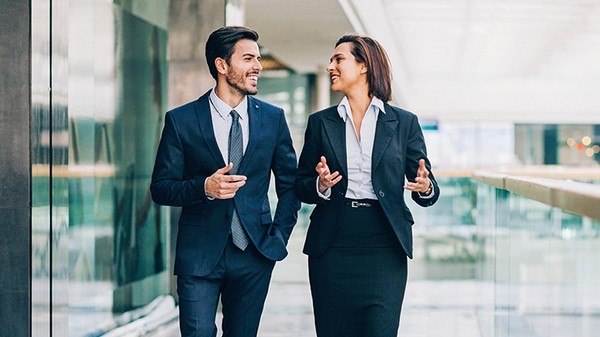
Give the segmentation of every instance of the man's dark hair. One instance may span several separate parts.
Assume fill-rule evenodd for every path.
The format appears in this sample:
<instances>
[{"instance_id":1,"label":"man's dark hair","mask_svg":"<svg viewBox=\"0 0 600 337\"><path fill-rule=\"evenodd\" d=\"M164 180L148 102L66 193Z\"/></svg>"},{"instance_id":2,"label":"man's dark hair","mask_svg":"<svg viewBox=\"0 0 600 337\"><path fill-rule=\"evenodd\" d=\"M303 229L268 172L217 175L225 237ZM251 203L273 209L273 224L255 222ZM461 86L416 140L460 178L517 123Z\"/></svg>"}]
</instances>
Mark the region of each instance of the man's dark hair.
<instances>
[{"instance_id":1,"label":"man's dark hair","mask_svg":"<svg viewBox=\"0 0 600 337\"><path fill-rule=\"evenodd\" d=\"M367 36L351 33L343 36L338 40L335 46L348 42L352 44L351 52L356 59L357 62L366 64L367 70L367 80L369 87L369 95L377 97L385 102L391 101L392 91L391 86L392 80L391 67L387 54L381 45L375 40Z\"/></svg>"},{"instance_id":2,"label":"man's dark hair","mask_svg":"<svg viewBox=\"0 0 600 337\"><path fill-rule=\"evenodd\" d=\"M239 40L246 39L256 42L258 41L259 36L257 32L249 28L240 26L226 26L215 30L209 37L206 43L205 50L205 56L211 74L214 79L217 80L218 74L215 64L216 58L223 58L229 65L236 44Z\"/></svg>"}]
</instances>

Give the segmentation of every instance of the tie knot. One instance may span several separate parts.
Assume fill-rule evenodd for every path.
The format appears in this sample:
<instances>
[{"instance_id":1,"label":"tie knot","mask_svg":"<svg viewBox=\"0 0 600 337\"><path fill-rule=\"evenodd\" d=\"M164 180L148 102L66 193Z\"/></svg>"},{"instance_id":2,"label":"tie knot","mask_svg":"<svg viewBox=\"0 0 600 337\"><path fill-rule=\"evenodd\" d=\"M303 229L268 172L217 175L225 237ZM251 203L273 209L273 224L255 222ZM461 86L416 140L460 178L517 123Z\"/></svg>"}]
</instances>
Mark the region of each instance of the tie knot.
<instances>
[{"instance_id":1,"label":"tie knot","mask_svg":"<svg viewBox=\"0 0 600 337\"><path fill-rule=\"evenodd\" d=\"M240 115L238 114L236 110L232 110L230 113L230 114L232 117L232 119L233 123L237 123L239 119Z\"/></svg>"}]
</instances>

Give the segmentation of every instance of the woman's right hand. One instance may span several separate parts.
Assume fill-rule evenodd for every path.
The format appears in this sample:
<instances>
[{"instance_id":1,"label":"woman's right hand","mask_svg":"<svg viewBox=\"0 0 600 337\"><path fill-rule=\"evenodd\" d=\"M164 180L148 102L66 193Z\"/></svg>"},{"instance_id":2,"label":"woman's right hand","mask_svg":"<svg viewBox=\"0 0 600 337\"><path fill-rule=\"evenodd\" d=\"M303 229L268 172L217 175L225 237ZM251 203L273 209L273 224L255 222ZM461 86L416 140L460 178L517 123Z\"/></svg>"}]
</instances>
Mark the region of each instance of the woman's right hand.
<instances>
[{"instance_id":1,"label":"woman's right hand","mask_svg":"<svg viewBox=\"0 0 600 337\"><path fill-rule=\"evenodd\" d=\"M323 193L330 188L339 182L342 178L338 171L331 173L328 166L326 162L326 158L322 155L320 160L315 169L318 174L318 184L319 192Z\"/></svg>"}]
</instances>

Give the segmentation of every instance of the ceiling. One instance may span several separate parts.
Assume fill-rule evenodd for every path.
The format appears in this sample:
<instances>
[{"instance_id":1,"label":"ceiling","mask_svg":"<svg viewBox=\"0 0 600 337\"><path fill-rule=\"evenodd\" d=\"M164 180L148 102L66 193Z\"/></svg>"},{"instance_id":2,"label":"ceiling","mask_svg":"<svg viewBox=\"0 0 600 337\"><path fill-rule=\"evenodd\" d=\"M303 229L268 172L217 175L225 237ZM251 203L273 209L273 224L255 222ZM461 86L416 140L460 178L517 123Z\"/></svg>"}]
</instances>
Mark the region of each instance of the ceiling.
<instances>
[{"instance_id":1,"label":"ceiling","mask_svg":"<svg viewBox=\"0 0 600 337\"><path fill-rule=\"evenodd\" d=\"M337 0L246 0L246 25L258 31L260 36L259 44L275 55L281 61L300 73L314 73L325 70L337 39L346 32L353 32L354 30L339 4Z\"/></svg>"},{"instance_id":2,"label":"ceiling","mask_svg":"<svg viewBox=\"0 0 600 337\"><path fill-rule=\"evenodd\" d=\"M446 120L465 120L566 123L600 123L600 0L297 0L246 0L246 24L258 30L261 35L260 42L284 63L301 73L314 73L323 70L329 59L335 42L343 33L355 31L375 37L386 49L392 62L394 74L394 95L396 103L421 115Z\"/></svg>"}]
</instances>

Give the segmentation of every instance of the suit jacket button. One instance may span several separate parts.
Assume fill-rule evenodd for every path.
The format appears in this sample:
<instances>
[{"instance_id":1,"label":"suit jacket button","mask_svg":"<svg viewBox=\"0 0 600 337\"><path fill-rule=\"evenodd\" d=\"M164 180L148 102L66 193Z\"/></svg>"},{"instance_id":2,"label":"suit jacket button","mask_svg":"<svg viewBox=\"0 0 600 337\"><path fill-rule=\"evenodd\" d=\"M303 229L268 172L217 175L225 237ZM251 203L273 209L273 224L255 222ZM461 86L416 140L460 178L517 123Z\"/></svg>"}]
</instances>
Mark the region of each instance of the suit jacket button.
<instances>
[{"instance_id":1,"label":"suit jacket button","mask_svg":"<svg viewBox=\"0 0 600 337\"><path fill-rule=\"evenodd\" d=\"M380 190L378 193L380 197L384 197L385 195L385 193L384 192Z\"/></svg>"}]
</instances>

